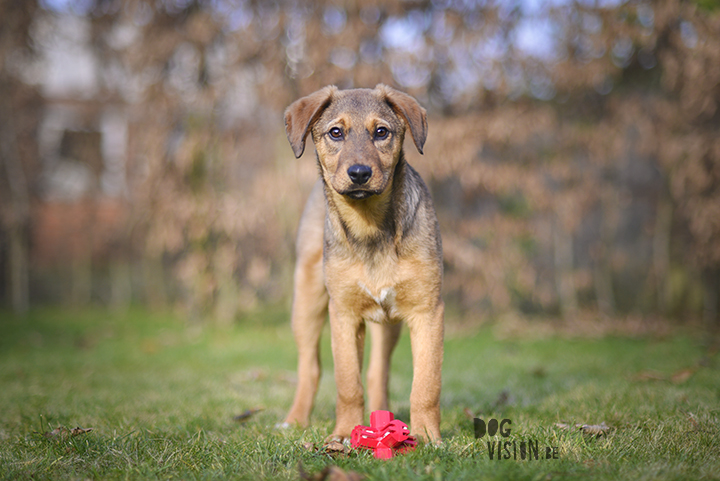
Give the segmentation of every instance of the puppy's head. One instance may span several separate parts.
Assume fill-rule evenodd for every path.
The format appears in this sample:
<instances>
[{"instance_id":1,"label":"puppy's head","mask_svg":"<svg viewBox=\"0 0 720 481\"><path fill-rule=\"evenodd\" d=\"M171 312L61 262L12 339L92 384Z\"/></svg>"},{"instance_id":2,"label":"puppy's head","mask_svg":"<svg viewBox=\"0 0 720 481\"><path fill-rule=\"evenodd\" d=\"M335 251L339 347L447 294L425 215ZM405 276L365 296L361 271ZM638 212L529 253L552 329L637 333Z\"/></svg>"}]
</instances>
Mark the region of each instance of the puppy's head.
<instances>
[{"instance_id":1,"label":"puppy's head","mask_svg":"<svg viewBox=\"0 0 720 481\"><path fill-rule=\"evenodd\" d=\"M355 89L342 91L333 86L328 86L291 104L285 112L285 123L287 135L296 157L300 157L304 151L307 134L311 133L318 155L325 182L341 195L358 200L383 193L391 182L394 169L400 159L405 132L408 127L417 149L421 154L427 134L426 112L413 97L383 85L379 85L374 89Z\"/></svg>"}]
</instances>

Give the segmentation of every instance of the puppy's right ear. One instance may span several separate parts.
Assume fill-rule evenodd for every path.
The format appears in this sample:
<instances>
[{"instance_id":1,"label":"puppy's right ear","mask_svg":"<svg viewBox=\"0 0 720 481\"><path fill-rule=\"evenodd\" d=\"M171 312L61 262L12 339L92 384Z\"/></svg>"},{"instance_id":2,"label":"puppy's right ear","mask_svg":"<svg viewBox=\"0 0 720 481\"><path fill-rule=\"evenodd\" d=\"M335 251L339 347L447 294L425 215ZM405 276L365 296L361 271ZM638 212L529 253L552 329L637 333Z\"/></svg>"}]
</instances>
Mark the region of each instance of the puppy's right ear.
<instances>
[{"instance_id":1,"label":"puppy's right ear","mask_svg":"<svg viewBox=\"0 0 720 481\"><path fill-rule=\"evenodd\" d=\"M334 94L338 89L334 86L326 86L326 87L296 101L289 106L285 112L285 122L286 134L297 159L303 154L305 147L305 140L313 124L320 116L324 110L330 103Z\"/></svg>"}]
</instances>

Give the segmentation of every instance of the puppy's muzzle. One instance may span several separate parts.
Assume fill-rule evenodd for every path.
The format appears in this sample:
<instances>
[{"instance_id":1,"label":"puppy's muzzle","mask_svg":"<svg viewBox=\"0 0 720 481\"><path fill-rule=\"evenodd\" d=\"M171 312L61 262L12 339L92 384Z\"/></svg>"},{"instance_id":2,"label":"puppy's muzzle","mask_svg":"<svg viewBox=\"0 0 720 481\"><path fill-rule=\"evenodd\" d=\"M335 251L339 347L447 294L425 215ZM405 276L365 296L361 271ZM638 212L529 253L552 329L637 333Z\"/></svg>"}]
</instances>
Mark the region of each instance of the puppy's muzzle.
<instances>
[{"instance_id":1,"label":"puppy's muzzle","mask_svg":"<svg viewBox=\"0 0 720 481\"><path fill-rule=\"evenodd\" d=\"M366 184L372 175L372 168L368 166L356 164L348 168L347 172L349 177L353 183L358 185L362 185Z\"/></svg>"}]
</instances>

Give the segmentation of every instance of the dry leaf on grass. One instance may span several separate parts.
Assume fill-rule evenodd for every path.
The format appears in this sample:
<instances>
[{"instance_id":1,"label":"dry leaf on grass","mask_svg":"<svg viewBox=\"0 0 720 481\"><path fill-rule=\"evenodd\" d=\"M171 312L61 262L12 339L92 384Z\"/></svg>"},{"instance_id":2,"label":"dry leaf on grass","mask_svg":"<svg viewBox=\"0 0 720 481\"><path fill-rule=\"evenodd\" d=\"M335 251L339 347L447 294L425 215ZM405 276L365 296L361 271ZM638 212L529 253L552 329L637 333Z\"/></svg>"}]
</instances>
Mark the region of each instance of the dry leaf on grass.
<instances>
[{"instance_id":1,"label":"dry leaf on grass","mask_svg":"<svg viewBox=\"0 0 720 481\"><path fill-rule=\"evenodd\" d=\"M474 413L470 408L466 407L465 409L464 407L464 413L469 419L473 419L475 418L475 414Z\"/></svg>"},{"instance_id":2,"label":"dry leaf on grass","mask_svg":"<svg viewBox=\"0 0 720 481\"><path fill-rule=\"evenodd\" d=\"M338 441L330 441L323 444L319 449L314 442L306 442L302 444L302 448L313 453L327 454L334 457L339 456L345 456L349 455L351 451L350 447Z\"/></svg>"},{"instance_id":3,"label":"dry leaf on grass","mask_svg":"<svg viewBox=\"0 0 720 481\"><path fill-rule=\"evenodd\" d=\"M260 407L258 408L248 409L242 413L233 417L234 421L242 423L245 422L251 417L257 413L263 410L265 408Z\"/></svg>"},{"instance_id":4,"label":"dry leaf on grass","mask_svg":"<svg viewBox=\"0 0 720 481\"><path fill-rule=\"evenodd\" d=\"M72 429L69 429L63 426L60 426L51 431L43 433L46 438L56 438L65 439L69 437L73 437L91 432L94 428L86 428L76 427Z\"/></svg>"},{"instance_id":5,"label":"dry leaf on grass","mask_svg":"<svg viewBox=\"0 0 720 481\"><path fill-rule=\"evenodd\" d=\"M331 441L322 446L322 450L326 453L333 455L347 455L350 451L349 447L342 443L338 441Z\"/></svg>"},{"instance_id":6,"label":"dry leaf on grass","mask_svg":"<svg viewBox=\"0 0 720 481\"><path fill-rule=\"evenodd\" d=\"M702 432L707 433L711 432L711 431L703 427L699 421L698 421L697 417L694 413L690 412L685 412L687 419L693 427L689 432L698 433Z\"/></svg>"},{"instance_id":7,"label":"dry leaf on grass","mask_svg":"<svg viewBox=\"0 0 720 481\"><path fill-rule=\"evenodd\" d=\"M569 430L574 429L572 428L578 429L584 433L582 434L594 435L599 437L608 433L612 429L603 422L600 424L575 424L574 426L566 423L555 423L555 426L562 429Z\"/></svg>"},{"instance_id":8,"label":"dry leaf on grass","mask_svg":"<svg viewBox=\"0 0 720 481\"><path fill-rule=\"evenodd\" d=\"M493 409L496 409L504 407L513 403L514 399L508 390L502 390L499 394L493 405Z\"/></svg>"},{"instance_id":9,"label":"dry leaf on grass","mask_svg":"<svg viewBox=\"0 0 720 481\"><path fill-rule=\"evenodd\" d=\"M694 414L688 411L687 416L688 420L690 421L693 426L693 430L696 431L700 431L700 426Z\"/></svg>"},{"instance_id":10,"label":"dry leaf on grass","mask_svg":"<svg viewBox=\"0 0 720 481\"><path fill-rule=\"evenodd\" d=\"M641 371L631 378L632 380L641 382L650 381L668 381L674 384L682 384L688 381L698 369L697 365L689 368L681 369L670 375L668 375L652 370Z\"/></svg>"},{"instance_id":11,"label":"dry leaf on grass","mask_svg":"<svg viewBox=\"0 0 720 481\"><path fill-rule=\"evenodd\" d=\"M683 369L676 372L670 376L670 381L675 384L682 384L689 380L692 376L697 370L696 366L691 368Z\"/></svg>"},{"instance_id":12,"label":"dry leaf on grass","mask_svg":"<svg viewBox=\"0 0 720 481\"><path fill-rule=\"evenodd\" d=\"M312 474L307 473L303 470L302 465L299 465L300 479L310 481L359 481L365 478L364 476L354 471L345 471L336 466L328 466L318 473Z\"/></svg>"},{"instance_id":13,"label":"dry leaf on grass","mask_svg":"<svg viewBox=\"0 0 720 481\"><path fill-rule=\"evenodd\" d=\"M576 426L585 434L600 436L605 435L611 428L604 423L606 422L602 422L602 423L598 425L594 425L584 424Z\"/></svg>"},{"instance_id":14,"label":"dry leaf on grass","mask_svg":"<svg viewBox=\"0 0 720 481\"><path fill-rule=\"evenodd\" d=\"M92 431L94 429L92 428L86 428L74 427L70 432L71 436L75 436L88 433Z\"/></svg>"},{"instance_id":15,"label":"dry leaf on grass","mask_svg":"<svg viewBox=\"0 0 720 481\"><path fill-rule=\"evenodd\" d=\"M633 376L631 380L644 382L645 381L662 381L666 379L665 375L656 371L646 370L647 371L642 371Z\"/></svg>"}]
</instances>

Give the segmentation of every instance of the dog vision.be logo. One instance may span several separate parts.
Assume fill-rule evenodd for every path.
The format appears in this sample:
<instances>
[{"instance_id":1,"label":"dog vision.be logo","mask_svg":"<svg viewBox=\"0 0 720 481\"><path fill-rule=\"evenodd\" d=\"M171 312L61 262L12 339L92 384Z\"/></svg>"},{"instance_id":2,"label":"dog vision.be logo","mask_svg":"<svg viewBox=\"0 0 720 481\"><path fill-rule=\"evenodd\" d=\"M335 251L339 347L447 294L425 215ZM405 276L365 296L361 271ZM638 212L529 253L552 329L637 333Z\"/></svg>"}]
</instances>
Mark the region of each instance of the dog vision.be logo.
<instances>
[{"instance_id":1,"label":"dog vision.be logo","mask_svg":"<svg viewBox=\"0 0 720 481\"><path fill-rule=\"evenodd\" d=\"M512 420L508 419L504 419L500 422L496 419L492 419L487 422L480 418L474 418L474 433L476 439L482 439L486 434L490 437L494 437L499 434L502 439L496 440L488 440L487 443L489 459L506 460L510 459L519 460L559 459L559 449L555 446L543 446L544 450L540 449L539 441L530 439L526 439L518 440L514 439L510 440Z\"/></svg>"}]
</instances>

